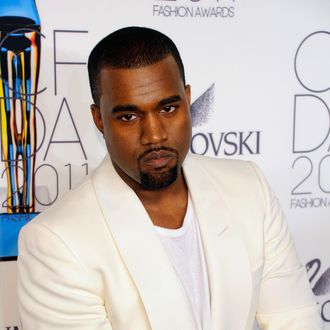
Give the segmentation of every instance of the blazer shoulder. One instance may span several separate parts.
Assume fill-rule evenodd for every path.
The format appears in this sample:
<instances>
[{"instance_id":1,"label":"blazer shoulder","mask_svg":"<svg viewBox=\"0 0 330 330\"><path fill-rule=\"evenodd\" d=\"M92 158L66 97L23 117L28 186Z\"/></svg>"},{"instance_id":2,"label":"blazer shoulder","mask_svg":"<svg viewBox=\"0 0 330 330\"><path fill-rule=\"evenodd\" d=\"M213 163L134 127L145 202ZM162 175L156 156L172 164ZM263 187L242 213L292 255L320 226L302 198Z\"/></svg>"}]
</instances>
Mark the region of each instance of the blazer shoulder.
<instances>
[{"instance_id":1,"label":"blazer shoulder","mask_svg":"<svg viewBox=\"0 0 330 330\"><path fill-rule=\"evenodd\" d=\"M258 165L252 161L246 160L222 158L213 158L205 156L193 155L189 155L188 160L186 161L196 164L207 171L211 175L217 177L228 177L231 181L233 177L237 177L241 180L264 181L264 176Z\"/></svg>"},{"instance_id":2,"label":"blazer shoulder","mask_svg":"<svg viewBox=\"0 0 330 330\"><path fill-rule=\"evenodd\" d=\"M234 170L238 168L243 168L247 166L250 166L251 161L243 160L239 159L225 158L216 158L212 157L193 154L189 154L187 158L187 161L191 161L199 163L203 166L205 166L211 168L213 167L218 168L226 168L230 169L231 168Z\"/></svg>"},{"instance_id":3,"label":"blazer shoulder","mask_svg":"<svg viewBox=\"0 0 330 330\"><path fill-rule=\"evenodd\" d=\"M113 243L112 236L110 232L104 215L97 199L92 180L88 179L82 184L61 199L23 227L19 236L19 242L22 247L23 242L34 245L35 237L39 237L38 242L41 246L48 246L51 238L62 246L64 246L75 255L77 259L88 268L96 268L101 266L107 250L108 258L110 253L116 254L116 249Z\"/></svg>"},{"instance_id":4,"label":"blazer shoulder","mask_svg":"<svg viewBox=\"0 0 330 330\"><path fill-rule=\"evenodd\" d=\"M33 225L38 223L50 228L54 227L63 226L69 226L70 223L75 222L79 219L84 217L84 215L94 212L97 205L97 201L91 180L89 178L86 180L77 187L62 197L52 205L41 213L35 218L26 225L24 227Z\"/></svg>"},{"instance_id":5,"label":"blazer shoulder","mask_svg":"<svg viewBox=\"0 0 330 330\"><path fill-rule=\"evenodd\" d=\"M255 204L263 207L268 204L272 194L270 187L264 175L258 165L251 161L234 159L228 159L214 158L196 155L189 155L188 157L186 166L190 168L190 172L198 173L206 178L222 191L228 200L237 200L241 199L246 201L253 198Z\"/></svg>"}]
</instances>

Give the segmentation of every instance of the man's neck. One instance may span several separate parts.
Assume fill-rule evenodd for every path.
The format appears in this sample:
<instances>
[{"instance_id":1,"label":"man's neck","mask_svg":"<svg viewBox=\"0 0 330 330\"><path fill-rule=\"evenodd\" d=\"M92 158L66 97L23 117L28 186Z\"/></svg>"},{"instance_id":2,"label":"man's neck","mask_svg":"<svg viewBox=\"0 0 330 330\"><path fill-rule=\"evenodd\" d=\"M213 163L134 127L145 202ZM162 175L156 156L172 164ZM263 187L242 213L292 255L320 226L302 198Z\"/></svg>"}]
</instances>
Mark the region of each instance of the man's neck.
<instances>
[{"instance_id":1,"label":"man's neck","mask_svg":"<svg viewBox=\"0 0 330 330\"><path fill-rule=\"evenodd\" d=\"M180 228L182 225L188 202L188 191L186 183L181 170L176 180L169 186L165 188L154 190L139 189L135 191L149 215L154 225L161 227L172 229Z\"/></svg>"},{"instance_id":2,"label":"man's neck","mask_svg":"<svg viewBox=\"0 0 330 330\"><path fill-rule=\"evenodd\" d=\"M162 227L172 229L180 228L182 225L188 202L188 189L181 169L178 173L178 175L175 181L167 187L159 189L147 189L143 187L137 182L130 178L124 173L116 168L116 165L114 164L116 171L126 184L136 193L147 212L153 224Z\"/></svg>"}]
</instances>

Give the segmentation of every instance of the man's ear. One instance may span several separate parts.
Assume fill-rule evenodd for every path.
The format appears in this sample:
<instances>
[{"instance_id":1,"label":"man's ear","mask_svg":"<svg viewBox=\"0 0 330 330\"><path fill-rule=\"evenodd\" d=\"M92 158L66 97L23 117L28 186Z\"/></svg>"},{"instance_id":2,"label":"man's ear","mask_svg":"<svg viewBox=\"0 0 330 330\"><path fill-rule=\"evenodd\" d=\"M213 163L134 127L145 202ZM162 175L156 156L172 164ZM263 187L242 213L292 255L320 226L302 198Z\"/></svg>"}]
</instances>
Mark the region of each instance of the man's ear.
<instances>
[{"instance_id":1,"label":"man's ear","mask_svg":"<svg viewBox=\"0 0 330 330\"><path fill-rule=\"evenodd\" d=\"M99 108L96 104L92 104L90 107L93 119L94 122L99 131L103 134L103 124L102 119L101 112Z\"/></svg>"},{"instance_id":2,"label":"man's ear","mask_svg":"<svg viewBox=\"0 0 330 330\"><path fill-rule=\"evenodd\" d=\"M186 95L189 105L191 104L191 87L188 83L185 87L185 91Z\"/></svg>"}]
</instances>

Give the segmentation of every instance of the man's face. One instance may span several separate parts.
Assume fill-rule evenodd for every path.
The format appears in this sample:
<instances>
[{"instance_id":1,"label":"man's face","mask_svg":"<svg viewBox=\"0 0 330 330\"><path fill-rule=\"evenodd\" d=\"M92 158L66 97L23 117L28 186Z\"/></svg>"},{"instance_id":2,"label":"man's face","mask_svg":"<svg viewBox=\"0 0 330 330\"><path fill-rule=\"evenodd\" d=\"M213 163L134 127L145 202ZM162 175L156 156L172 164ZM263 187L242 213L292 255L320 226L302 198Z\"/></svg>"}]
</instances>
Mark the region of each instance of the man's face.
<instances>
[{"instance_id":1,"label":"man's face","mask_svg":"<svg viewBox=\"0 0 330 330\"><path fill-rule=\"evenodd\" d=\"M116 170L126 183L133 185L137 183L148 189L164 188L174 182L180 169L189 148L191 137L190 99L190 86L184 87L177 65L173 57L169 56L163 60L155 64L143 68L131 69L124 69L102 68L100 76L100 107L92 106L92 113L95 124L103 134L110 156Z\"/></svg>"}]
</instances>

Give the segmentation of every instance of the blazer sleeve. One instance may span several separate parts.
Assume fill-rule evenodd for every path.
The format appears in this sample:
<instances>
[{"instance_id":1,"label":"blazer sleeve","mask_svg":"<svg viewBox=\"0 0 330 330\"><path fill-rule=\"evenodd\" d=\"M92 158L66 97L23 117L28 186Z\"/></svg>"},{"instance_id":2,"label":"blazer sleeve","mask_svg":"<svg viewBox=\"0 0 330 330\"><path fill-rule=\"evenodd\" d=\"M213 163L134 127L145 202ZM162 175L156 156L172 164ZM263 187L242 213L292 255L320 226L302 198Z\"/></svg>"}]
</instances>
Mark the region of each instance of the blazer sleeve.
<instances>
[{"instance_id":1,"label":"blazer sleeve","mask_svg":"<svg viewBox=\"0 0 330 330\"><path fill-rule=\"evenodd\" d=\"M27 225L21 230L19 240L18 273L18 294L20 318L23 330L95 330L111 330L112 328L106 312L103 300L100 295L95 292L95 283L79 260L61 238L45 226L36 221Z\"/></svg>"},{"instance_id":2,"label":"blazer sleeve","mask_svg":"<svg viewBox=\"0 0 330 330\"><path fill-rule=\"evenodd\" d=\"M275 330L319 330L323 328L319 309L307 278L305 267L301 265L298 259L293 240L286 224L283 213L277 199L271 191L263 176L257 167L253 165L263 190L266 211L264 221L264 268L261 283L259 301L257 310L256 319L260 329Z\"/></svg>"}]
</instances>

